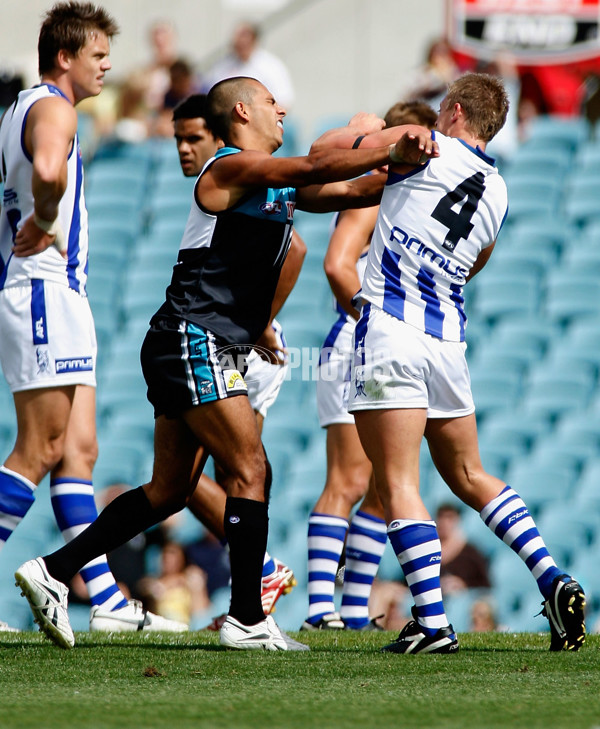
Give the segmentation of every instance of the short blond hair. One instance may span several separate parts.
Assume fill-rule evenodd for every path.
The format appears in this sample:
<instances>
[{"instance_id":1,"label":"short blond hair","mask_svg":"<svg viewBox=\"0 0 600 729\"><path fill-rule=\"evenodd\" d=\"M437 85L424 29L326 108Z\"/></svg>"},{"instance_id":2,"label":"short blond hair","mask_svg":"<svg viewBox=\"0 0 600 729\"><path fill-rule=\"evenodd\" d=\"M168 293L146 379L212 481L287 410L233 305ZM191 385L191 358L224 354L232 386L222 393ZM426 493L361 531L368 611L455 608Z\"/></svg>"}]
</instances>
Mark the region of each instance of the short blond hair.
<instances>
[{"instance_id":1,"label":"short blond hair","mask_svg":"<svg viewBox=\"0 0 600 729\"><path fill-rule=\"evenodd\" d=\"M462 108L470 131L485 142L489 142L500 130L505 124L509 107L509 99L503 84L499 78L488 74L478 73L467 73L455 81L449 86L445 99L446 108L453 107L457 102Z\"/></svg>"}]
</instances>

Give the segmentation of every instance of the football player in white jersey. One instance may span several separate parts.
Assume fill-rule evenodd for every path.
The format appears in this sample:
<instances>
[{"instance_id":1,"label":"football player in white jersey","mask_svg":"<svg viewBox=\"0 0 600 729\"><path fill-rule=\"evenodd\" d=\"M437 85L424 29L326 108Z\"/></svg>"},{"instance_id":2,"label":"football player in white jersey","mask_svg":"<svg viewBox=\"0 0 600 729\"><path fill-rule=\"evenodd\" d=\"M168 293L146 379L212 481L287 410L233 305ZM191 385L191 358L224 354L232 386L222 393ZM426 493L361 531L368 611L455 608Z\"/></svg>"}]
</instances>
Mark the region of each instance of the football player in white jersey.
<instances>
[{"instance_id":1,"label":"football player in white jersey","mask_svg":"<svg viewBox=\"0 0 600 729\"><path fill-rule=\"evenodd\" d=\"M249 354L244 379L248 386L248 397L256 416L260 434L268 410L277 397L288 368L285 358L285 341L280 323L273 318L258 344L263 354L262 358L255 349ZM206 126L206 94L195 94L180 103L173 111L174 134L183 174L187 177L197 177L206 163L223 144ZM190 511L221 541L225 541L224 522L226 494L222 487L205 474L201 474L198 485L187 504ZM288 594L297 583L292 569L266 551L263 567L262 588L262 604L266 615L274 612L277 600L284 594ZM306 253L306 246L298 234L294 231L290 248L282 270L272 307L273 317L280 309L296 281ZM227 615L223 615L215 618L208 627L214 630L219 630ZM217 480L222 481L222 473L215 463Z\"/></svg>"},{"instance_id":2,"label":"football player in white jersey","mask_svg":"<svg viewBox=\"0 0 600 729\"><path fill-rule=\"evenodd\" d=\"M507 211L507 189L485 147L505 123L508 106L506 91L499 79L483 74L467 74L453 83L442 101L434 136L440 155L419 165L391 164L363 279L361 317L356 326L349 410L354 414L361 442L373 465L378 492L384 505L389 537L414 598L413 619L384 651L399 653L433 652L452 653L458 650L458 641L445 613L439 579L440 544L435 524L419 496L419 455L422 438L426 436L434 464L453 492L479 513L488 527L523 559L535 578L543 599L543 612L550 622L551 650L578 650L585 640L584 608L586 599L580 585L556 565L549 553L523 500L511 487L483 470L479 454L476 422L465 355L465 323L462 288L488 261ZM360 144L375 145L395 139L401 128L374 133ZM340 135L334 145L351 146L349 134L343 143Z\"/></svg>"},{"instance_id":3,"label":"football player in white jersey","mask_svg":"<svg viewBox=\"0 0 600 729\"><path fill-rule=\"evenodd\" d=\"M57 3L46 15L40 31L38 49L41 84L23 91L3 116L0 128L1 172L4 187L0 224L0 359L5 377L13 393L18 429L15 446L0 468L0 547L5 543L32 505L36 486L49 473L51 498L58 526L68 541L97 517L91 474L96 459L95 392L96 336L86 293L88 254L87 214L83 194L83 170L77 134L76 104L101 92L106 72L110 69L110 39L119 31L115 22L104 10L89 3ZM94 630L185 630L187 626L146 613L139 602L125 600L103 555L81 570L92 602L90 628Z\"/></svg>"},{"instance_id":4,"label":"football player in white jersey","mask_svg":"<svg viewBox=\"0 0 600 729\"><path fill-rule=\"evenodd\" d=\"M308 586L309 610L301 630L326 629L380 630L375 618L369 617L369 600L372 586L387 540L383 509L371 477L372 467L361 445L352 414L347 411L354 326L360 314L351 301L358 290L363 277L368 249L378 213L377 207L343 211L337 217L324 262L324 268L334 294L338 318L325 340L322 350L317 383L317 401L320 425L327 430L327 476L325 486L309 517L308 532ZM418 124L432 129L437 117L436 112L425 102L398 102L389 109L384 118L386 128L406 124ZM335 611L334 601L336 572L345 545L345 563L340 612ZM351 510L364 497L360 507L350 520Z\"/></svg>"}]
</instances>

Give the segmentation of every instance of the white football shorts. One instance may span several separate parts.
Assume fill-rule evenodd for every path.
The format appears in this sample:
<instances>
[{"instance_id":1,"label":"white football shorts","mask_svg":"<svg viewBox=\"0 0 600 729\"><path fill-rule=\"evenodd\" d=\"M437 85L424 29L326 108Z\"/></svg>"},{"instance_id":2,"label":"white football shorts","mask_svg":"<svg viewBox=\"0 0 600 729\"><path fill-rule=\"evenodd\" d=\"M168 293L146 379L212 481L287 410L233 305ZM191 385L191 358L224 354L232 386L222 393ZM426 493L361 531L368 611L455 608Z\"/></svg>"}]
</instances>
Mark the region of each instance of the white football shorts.
<instances>
[{"instance_id":1,"label":"white football shorts","mask_svg":"<svg viewBox=\"0 0 600 729\"><path fill-rule=\"evenodd\" d=\"M286 376L289 365L285 364L281 365L273 364L262 359L256 351L252 350L246 361L247 368L244 374L244 380L247 385L247 393L253 410L261 414L263 418L267 416L267 411L275 401Z\"/></svg>"},{"instance_id":2,"label":"white football shorts","mask_svg":"<svg viewBox=\"0 0 600 729\"><path fill-rule=\"evenodd\" d=\"M348 401L351 377L351 366L353 355L353 339L354 323L346 322L336 334L335 338L328 336L324 346L321 350L317 381L317 407L320 426L324 428L336 424L355 424L354 416L348 412Z\"/></svg>"},{"instance_id":3,"label":"white football shorts","mask_svg":"<svg viewBox=\"0 0 600 729\"><path fill-rule=\"evenodd\" d=\"M93 319L88 300L67 286L34 278L31 286L10 287L0 291L0 362L5 377L12 392L69 385L96 385L96 370L97 345Z\"/></svg>"},{"instance_id":4,"label":"white football shorts","mask_svg":"<svg viewBox=\"0 0 600 729\"><path fill-rule=\"evenodd\" d=\"M360 410L410 408L425 408L429 418L449 418L466 416L474 412L475 408L471 392L470 377L465 356L466 343L440 340L373 306L363 308L363 315L357 324L355 332L355 354L352 365L349 411L354 412Z\"/></svg>"},{"instance_id":5,"label":"white football shorts","mask_svg":"<svg viewBox=\"0 0 600 729\"><path fill-rule=\"evenodd\" d=\"M244 374L244 380L247 385L247 392L252 409L265 418L269 409L275 401L288 372L289 364L273 364L261 358L257 351L253 349L248 356L246 362L246 370ZM280 353L282 354L287 345L281 326L277 320L273 318L272 325L281 348Z\"/></svg>"}]
</instances>

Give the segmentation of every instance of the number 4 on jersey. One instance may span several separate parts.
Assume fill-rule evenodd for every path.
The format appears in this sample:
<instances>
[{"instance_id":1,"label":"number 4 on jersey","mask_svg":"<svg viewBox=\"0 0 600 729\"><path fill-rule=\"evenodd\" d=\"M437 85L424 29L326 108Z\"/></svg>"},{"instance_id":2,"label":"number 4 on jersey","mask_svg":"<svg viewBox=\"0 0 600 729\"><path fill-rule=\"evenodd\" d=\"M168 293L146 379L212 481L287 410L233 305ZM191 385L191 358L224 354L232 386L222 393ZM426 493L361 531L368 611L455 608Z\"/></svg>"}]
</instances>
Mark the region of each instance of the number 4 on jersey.
<instances>
[{"instance_id":1,"label":"number 4 on jersey","mask_svg":"<svg viewBox=\"0 0 600 729\"><path fill-rule=\"evenodd\" d=\"M485 189L483 172L478 172L465 180L452 191L447 194L441 199L432 213L432 217L449 229L442 247L453 251L461 238L467 239L474 225L470 222ZM466 198L458 212L452 208Z\"/></svg>"}]
</instances>

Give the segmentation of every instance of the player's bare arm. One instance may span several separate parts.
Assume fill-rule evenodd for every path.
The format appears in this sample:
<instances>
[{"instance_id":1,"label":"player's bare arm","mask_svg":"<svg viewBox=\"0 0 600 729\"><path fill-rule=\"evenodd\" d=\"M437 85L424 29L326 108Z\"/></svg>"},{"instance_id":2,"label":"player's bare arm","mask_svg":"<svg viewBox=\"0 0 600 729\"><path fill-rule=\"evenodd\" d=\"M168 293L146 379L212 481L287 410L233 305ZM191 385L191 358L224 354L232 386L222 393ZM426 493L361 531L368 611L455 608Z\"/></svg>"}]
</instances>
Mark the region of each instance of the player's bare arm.
<instances>
[{"instance_id":1,"label":"player's bare arm","mask_svg":"<svg viewBox=\"0 0 600 729\"><path fill-rule=\"evenodd\" d=\"M355 140L359 137L374 133L380 131L384 128L385 124L384 120L372 113L364 112L359 112L353 116L345 127L331 129L323 133L311 146L311 152L320 149L331 147L337 147L350 148ZM336 144L336 140L338 137L352 140L348 146Z\"/></svg>"},{"instance_id":2,"label":"player's bare arm","mask_svg":"<svg viewBox=\"0 0 600 729\"><path fill-rule=\"evenodd\" d=\"M466 278L466 282L470 281L474 276L482 270L489 260L495 246L495 241L491 245L487 247L482 249L474 263L467 277Z\"/></svg>"},{"instance_id":3,"label":"player's bare arm","mask_svg":"<svg viewBox=\"0 0 600 729\"><path fill-rule=\"evenodd\" d=\"M299 187L340 181L359 176L370 170L390 162L390 146L386 145L362 150L349 150L331 149L323 150L301 157L277 158L268 153L252 150L247 150L218 159L204 174L198 184L196 194L198 201L206 208L213 211L219 211L229 208L251 189L258 187ZM328 207L327 211L337 208ZM377 200L368 204L376 204Z\"/></svg>"},{"instance_id":4,"label":"player's bare arm","mask_svg":"<svg viewBox=\"0 0 600 729\"><path fill-rule=\"evenodd\" d=\"M359 317L359 313L352 304L352 299L361 286L356 267L356 262L369 243L376 221L378 210L378 206L361 209L350 209L341 213L334 231L331 237L324 261L324 270L336 299L345 311L357 321Z\"/></svg>"},{"instance_id":5,"label":"player's bare arm","mask_svg":"<svg viewBox=\"0 0 600 729\"><path fill-rule=\"evenodd\" d=\"M34 200L34 213L24 221L15 238L14 255L18 257L36 254L56 243L60 249L64 241L64 235L55 222L58 214L58 205L66 189L67 177L67 160L72 147L77 128L77 117L74 108L64 99L58 97L39 100L32 108L25 128L25 145L33 160L32 189Z\"/></svg>"},{"instance_id":6,"label":"player's bare arm","mask_svg":"<svg viewBox=\"0 0 600 729\"><path fill-rule=\"evenodd\" d=\"M314 143L311 152L318 142L318 149L334 147L338 148L349 149L353 147L363 149L389 145L392 159L391 167L397 171L403 173L426 162L431 158L439 156L439 149L437 143L433 140L431 131L425 127L414 125L401 125L383 129L369 134L356 136L352 127L344 127L328 137L324 136Z\"/></svg>"},{"instance_id":7,"label":"player's bare arm","mask_svg":"<svg viewBox=\"0 0 600 729\"><path fill-rule=\"evenodd\" d=\"M321 213L346 210L352 208L367 208L379 204L387 176L386 174L378 173L362 176L356 179L319 185L314 185L298 188L296 194L296 204L297 208L305 211Z\"/></svg>"}]
</instances>

